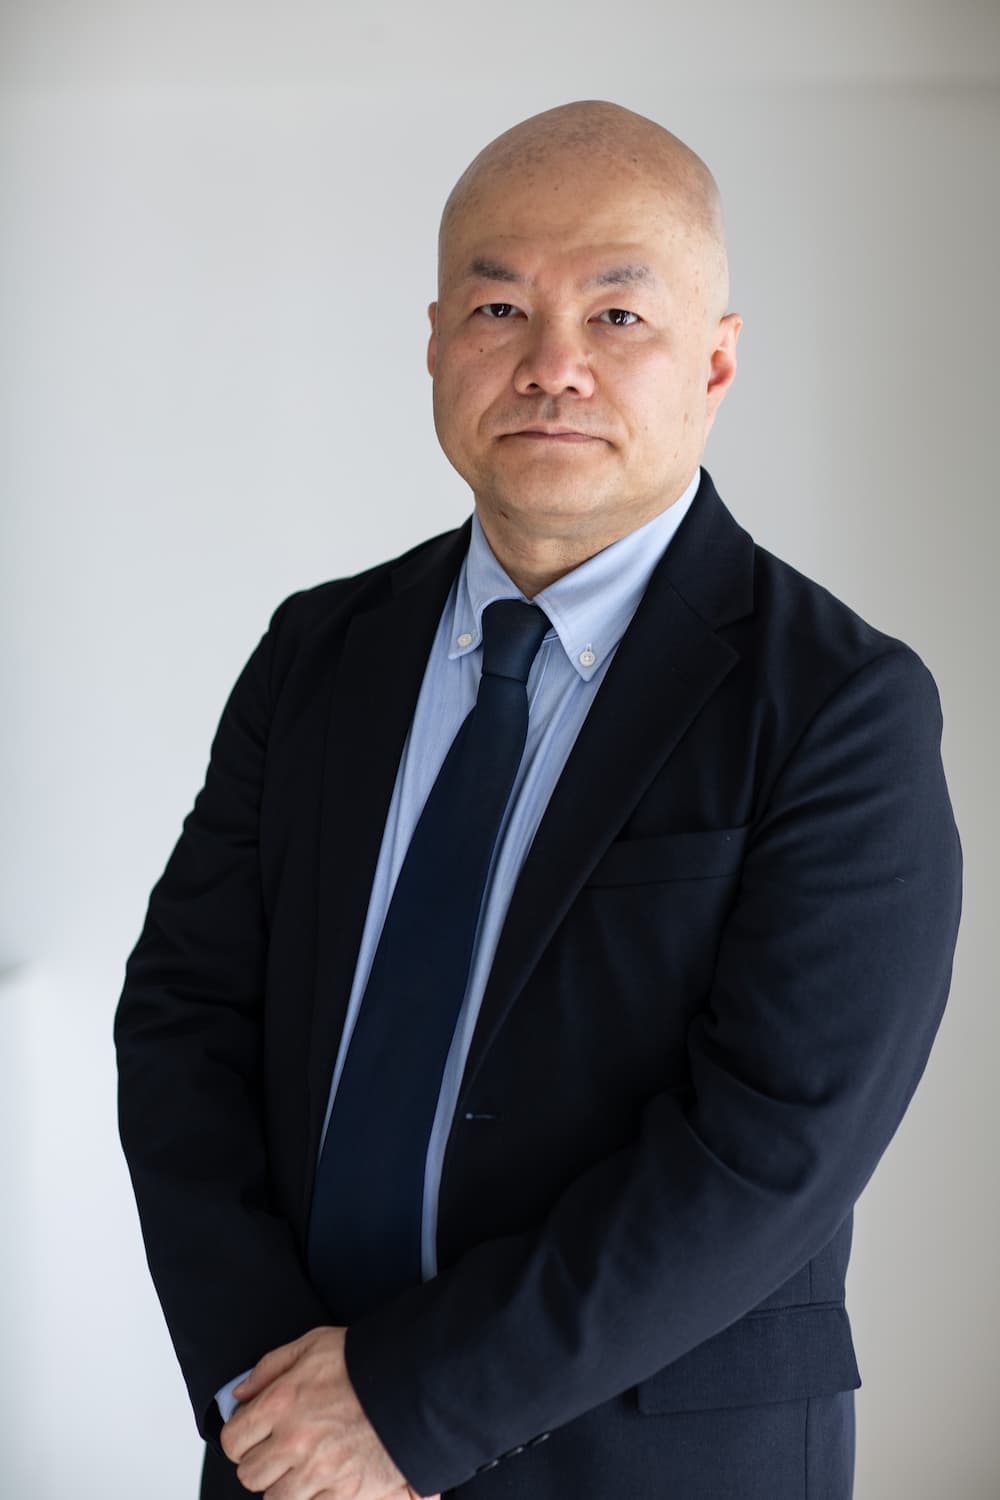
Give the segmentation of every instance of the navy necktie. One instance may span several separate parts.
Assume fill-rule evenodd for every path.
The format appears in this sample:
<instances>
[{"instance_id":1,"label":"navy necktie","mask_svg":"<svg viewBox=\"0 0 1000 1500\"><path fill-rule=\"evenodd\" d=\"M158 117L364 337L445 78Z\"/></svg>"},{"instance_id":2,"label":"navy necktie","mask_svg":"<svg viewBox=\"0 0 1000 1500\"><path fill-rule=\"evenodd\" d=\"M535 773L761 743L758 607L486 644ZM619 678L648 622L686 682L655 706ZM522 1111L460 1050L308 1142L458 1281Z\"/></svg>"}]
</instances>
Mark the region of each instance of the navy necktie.
<instances>
[{"instance_id":1,"label":"navy necktie","mask_svg":"<svg viewBox=\"0 0 1000 1500\"><path fill-rule=\"evenodd\" d=\"M414 831L394 889L337 1090L318 1167L310 1221L308 1254L310 1273L337 1322L347 1324L421 1279L421 1235L425 1160L446 1061L467 983L474 941L494 847L524 749L528 717L526 680L549 622L540 608L521 601L500 599L483 611L483 664L477 700L453 741Z\"/></svg>"}]
</instances>

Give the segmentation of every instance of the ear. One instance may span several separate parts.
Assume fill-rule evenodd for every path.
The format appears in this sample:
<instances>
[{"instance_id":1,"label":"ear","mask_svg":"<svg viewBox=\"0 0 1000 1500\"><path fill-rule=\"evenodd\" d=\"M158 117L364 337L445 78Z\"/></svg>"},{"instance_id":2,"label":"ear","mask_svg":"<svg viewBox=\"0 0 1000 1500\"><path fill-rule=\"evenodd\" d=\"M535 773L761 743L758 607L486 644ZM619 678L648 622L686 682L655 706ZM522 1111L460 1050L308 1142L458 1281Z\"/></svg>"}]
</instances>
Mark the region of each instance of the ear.
<instances>
[{"instance_id":1,"label":"ear","mask_svg":"<svg viewBox=\"0 0 1000 1500\"><path fill-rule=\"evenodd\" d=\"M432 302L428 308L428 314L431 325L431 332L427 352L427 366L429 373L433 378L436 359L437 337L437 302Z\"/></svg>"},{"instance_id":2,"label":"ear","mask_svg":"<svg viewBox=\"0 0 1000 1500\"><path fill-rule=\"evenodd\" d=\"M736 345L744 321L739 314L731 313L721 318L717 326L710 358L710 370L706 393L707 401L706 414L710 425L725 394L734 379L737 367Z\"/></svg>"}]
</instances>

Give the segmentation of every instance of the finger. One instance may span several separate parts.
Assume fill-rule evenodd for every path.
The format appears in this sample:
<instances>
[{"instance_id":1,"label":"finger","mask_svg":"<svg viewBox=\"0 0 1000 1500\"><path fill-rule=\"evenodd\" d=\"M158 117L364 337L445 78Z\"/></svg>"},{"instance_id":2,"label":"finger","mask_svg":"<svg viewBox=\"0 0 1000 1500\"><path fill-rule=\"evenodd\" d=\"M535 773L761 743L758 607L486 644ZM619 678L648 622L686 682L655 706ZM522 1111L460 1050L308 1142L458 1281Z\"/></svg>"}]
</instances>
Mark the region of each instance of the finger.
<instances>
[{"instance_id":1,"label":"finger","mask_svg":"<svg viewBox=\"0 0 1000 1500\"><path fill-rule=\"evenodd\" d=\"M263 1442L250 1449L238 1466L236 1473L241 1484L253 1493L262 1494L266 1491L268 1496L286 1494L288 1489L276 1488L282 1480L286 1485L295 1478L292 1465L287 1455L276 1452L272 1442Z\"/></svg>"},{"instance_id":2,"label":"finger","mask_svg":"<svg viewBox=\"0 0 1000 1500\"><path fill-rule=\"evenodd\" d=\"M272 1418L258 1409L258 1405L244 1406L239 1407L222 1429L220 1436L220 1443L226 1456L234 1463L238 1463L255 1447L270 1438L272 1429Z\"/></svg>"},{"instance_id":3,"label":"finger","mask_svg":"<svg viewBox=\"0 0 1000 1500\"><path fill-rule=\"evenodd\" d=\"M233 1388L233 1395L242 1403L250 1400L280 1375L292 1367L296 1362L301 1352L301 1340L295 1340L268 1353L256 1364L249 1376Z\"/></svg>"}]
</instances>

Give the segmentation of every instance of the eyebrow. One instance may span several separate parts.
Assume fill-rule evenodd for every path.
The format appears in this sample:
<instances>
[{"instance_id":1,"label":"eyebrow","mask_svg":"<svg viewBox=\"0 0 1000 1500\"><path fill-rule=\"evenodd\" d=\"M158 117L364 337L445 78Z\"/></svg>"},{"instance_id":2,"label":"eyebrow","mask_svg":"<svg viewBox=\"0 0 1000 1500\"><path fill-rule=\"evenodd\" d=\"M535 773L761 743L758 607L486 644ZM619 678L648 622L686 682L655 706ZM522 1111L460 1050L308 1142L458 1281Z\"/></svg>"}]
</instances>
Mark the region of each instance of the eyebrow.
<instances>
[{"instance_id":1,"label":"eyebrow","mask_svg":"<svg viewBox=\"0 0 1000 1500\"><path fill-rule=\"evenodd\" d=\"M594 287L627 286L642 284L655 285L657 279L649 266L642 263L628 263L611 267L588 278L581 285L581 289L586 290ZM469 265L465 279L487 280L513 284L532 285L533 279L525 276L503 263L490 258L476 257Z\"/></svg>"},{"instance_id":2,"label":"eyebrow","mask_svg":"<svg viewBox=\"0 0 1000 1500\"><path fill-rule=\"evenodd\" d=\"M656 278L649 266L639 263L633 263L612 267L593 276L584 283L584 287L601 286L630 286L640 284L655 284Z\"/></svg>"},{"instance_id":3,"label":"eyebrow","mask_svg":"<svg viewBox=\"0 0 1000 1500\"><path fill-rule=\"evenodd\" d=\"M530 284L530 280L502 263L488 258L476 257L470 264L465 279L479 279L521 284Z\"/></svg>"}]
</instances>

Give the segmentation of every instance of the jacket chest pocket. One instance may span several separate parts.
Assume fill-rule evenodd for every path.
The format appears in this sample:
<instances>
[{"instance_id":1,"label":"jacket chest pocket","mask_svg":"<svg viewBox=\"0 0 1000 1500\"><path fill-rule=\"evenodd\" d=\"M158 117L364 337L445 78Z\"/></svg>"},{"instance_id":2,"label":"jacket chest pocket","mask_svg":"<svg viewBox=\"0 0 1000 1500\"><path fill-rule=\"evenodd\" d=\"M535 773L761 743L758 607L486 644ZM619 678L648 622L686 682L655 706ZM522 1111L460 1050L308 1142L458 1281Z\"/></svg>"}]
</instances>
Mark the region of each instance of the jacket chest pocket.
<instances>
[{"instance_id":1,"label":"jacket chest pocket","mask_svg":"<svg viewBox=\"0 0 1000 1500\"><path fill-rule=\"evenodd\" d=\"M749 834L749 825L735 828L667 834L618 840L611 844L585 883L586 888L598 888L665 883L676 881L717 879L738 874Z\"/></svg>"}]
</instances>

